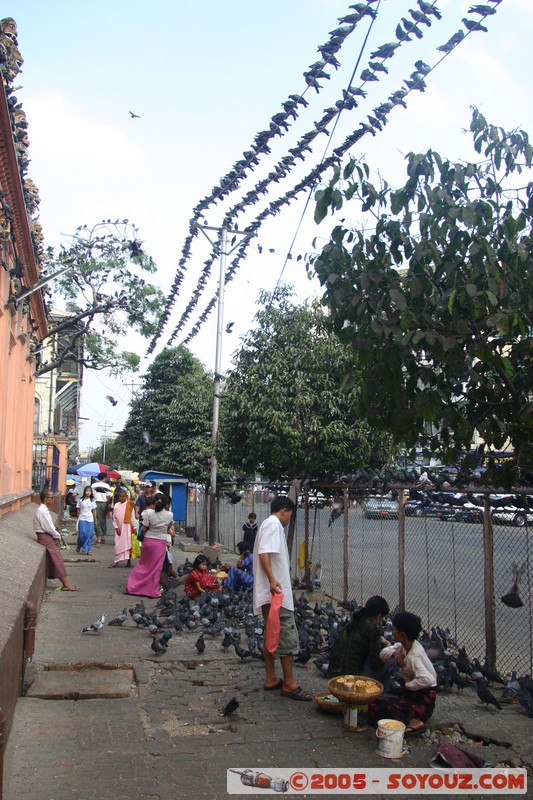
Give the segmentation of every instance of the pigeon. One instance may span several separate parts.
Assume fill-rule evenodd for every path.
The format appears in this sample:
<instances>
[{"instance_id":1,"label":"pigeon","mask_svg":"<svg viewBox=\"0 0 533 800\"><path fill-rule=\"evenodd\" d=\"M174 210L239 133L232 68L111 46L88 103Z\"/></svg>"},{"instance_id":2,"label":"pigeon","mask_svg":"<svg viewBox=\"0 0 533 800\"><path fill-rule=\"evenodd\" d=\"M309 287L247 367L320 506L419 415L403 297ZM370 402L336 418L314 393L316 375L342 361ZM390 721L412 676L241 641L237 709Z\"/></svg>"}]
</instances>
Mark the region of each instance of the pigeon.
<instances>
[{"instance_id":1,"label":"pigeon","mask_svg":"<svg viewBox=\"0 0 533 800\"><path fill-rule=\"evenodd\" d=\"M168 643L173 634L170 630L166 630L158 639L159 643L166 649L168 647Z\"/></svg>"},{"instance_id":2,"label":"pigeon","mask_svg":"<svg viewBox=\"0 0 533 800\"><path fill-rule=\"evenodd\" d=\"M478 697L481 703L487 705L487 709L490 704L495 705L496 709L502 710L502 707L491 692L487 685L483 679L478 679L476 683L476 688Z\"/></svg>"},{"instance_id":3,"label":"pigeon","mask_svg":"<svg viewBox=\"0 0 533 800\"><path fill-rule=\"evenodd\" d=\"M140 115L135 114L135 113L130 110L129 113L132 119L135 118L140 118Z\"/></svg>"},{"instance_id":4,"label":"pigeon","mask_svg":"<svg viewBox=\"0 0 533 800\"><path fill-rule=\"evenodd\" d=\"M109 395L107 395L106 398L113 406L116 406L118 403L118 401L113 397Z\"/></svg>"},{"instance_id":5,"label":"pigeon","mask_svg":"<svg viewBox=\"0 0 533 800\"><path fill-rule=\"evenodd\" d=\"M241 659L243 662L247 658L255 658L259 660L264 660L262 655L258 653L253 652L249 650L245 650L237 643L233 641L233 645L236 653Z\"/></svg>"},{"instance_id":6,"label":"pigeon","mask_svg":"<svg viewBox=\"0 0 533 800\"><path fill-rule=\"evenodd\" d=\"M221 713L225 716L228 716L236 712L240 704L236 697L233 697L226 705Z\"/></svg>"},{"instance_id":7,"label":"pigeon","mask_svg":"<svg viewBox=\"0 0 533 800\"><path fill-rule=\"evenodd\" d=\"M333 504L331 509L330 516L328 523L329 528L335 521L337 519L344 513L344 501L338 501Z\"/></svg>"},{"instance_id":8,"label":"pigeon","mask_svg":"<svg viewBox=\"0 0 533 800\"><path fill-rule=\"evenodd\" d=\"M198 654L200 654L204 653L205 649L205 641L204 636L205 635L201 634L200 635L195 643L195 646Z\"/></svg>"},{"instance_id":9,"label":"pigeon","mask_svg":"<svg viewBox=\"0 0 533 800\"><path fill-rule=\"evenodd\" d=\"M528 690L524 682L523 678L520 678L520 689L517 694L517 698L520 705L526 712L529 718L533 718L533 696Z\"/></svg>"},{"instance_id":10,"label":"pigeon","mask_svg":"<svg viewBox=\"0 0 533 800\"><path fill-rule=\"evenodd\" d=\"M518 608L523 606L523 602L519 595L519 582L525 571L526 567L526 561L519 569L517 564L513 563L512 568L512 583L507 593L501 597L501 601L507 606L513 608Z\"/></svg>"},{"instance_id":11,"label":"pigeon","mask_svg":"<svg viewBox=\"0 0 533 800\"><path fill-rule=\"evenodd\" d=\"M232 492L226 493L226 496L229 500L232 505L239 503L242 499L241 495L239 495L233 490Z\"/></svg>"},{"instance_id":12,"label":"pigeon","mask_svg":"<svg viewBox=\"0 0 533 800\"><path fill-rule=\"evenodd\" d=\"M82 628L82 632L92 632L97 633L101 630L104 625L105 619L105 613L100 618L100 619L88 626L83 629Z\"/></svg>"},{"instance_id":13,"label":"pigeon","mask_svg":"<svg viewBox=\"0 0 533 800\"><path fill-rule=\"evenodd\" d=\"M158 638L154 636L152 640L151 647L152 651L157 655L161 655L166 650L166 646L161 643Z\"/></svg>"},{"instance_id":14,"label":"pigeon","mask_svg":"<svg viewBox=\"0 0 533 800\"><path fill-rule=\"evenodd\" d=\"M109 621L108 625L113 626L122 626L122 625L127 618L127 608L124 608L120 614L110 621Z\"/></svg>"},{"instance_id":15,"label":"pigeon","mask_svg":"<svg viewBox=\"0 0 533 800\"><path fill-rule=\"evenodd\" d=\"M234 325L234 322L231 322L226 325L225 330L226 333L229 334L231 333Z\"/></svg>"}]
</instances>

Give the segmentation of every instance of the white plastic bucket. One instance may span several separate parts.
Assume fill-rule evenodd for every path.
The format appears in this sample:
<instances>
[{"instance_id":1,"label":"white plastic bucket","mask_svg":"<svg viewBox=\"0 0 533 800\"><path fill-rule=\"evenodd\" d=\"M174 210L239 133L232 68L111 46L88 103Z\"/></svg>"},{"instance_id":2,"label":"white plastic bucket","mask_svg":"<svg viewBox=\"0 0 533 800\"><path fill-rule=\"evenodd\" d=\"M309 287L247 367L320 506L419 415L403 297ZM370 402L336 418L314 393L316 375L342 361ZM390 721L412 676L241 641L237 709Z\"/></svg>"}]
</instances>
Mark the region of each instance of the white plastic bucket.
<instances>
[{"instance_id":1,"label":"white plastic bucket","mask_svg":"<svg viewBox=\"0 0 533 800\"><path fill-rule=\"evenodd\" d=\"M384 719L378 721L378 725L376 733L377 739L377 753L384 757L393 759L401 757L403 750L403 743L404 733L406 726L398 720Z\"/></svg>"}]
</instances>

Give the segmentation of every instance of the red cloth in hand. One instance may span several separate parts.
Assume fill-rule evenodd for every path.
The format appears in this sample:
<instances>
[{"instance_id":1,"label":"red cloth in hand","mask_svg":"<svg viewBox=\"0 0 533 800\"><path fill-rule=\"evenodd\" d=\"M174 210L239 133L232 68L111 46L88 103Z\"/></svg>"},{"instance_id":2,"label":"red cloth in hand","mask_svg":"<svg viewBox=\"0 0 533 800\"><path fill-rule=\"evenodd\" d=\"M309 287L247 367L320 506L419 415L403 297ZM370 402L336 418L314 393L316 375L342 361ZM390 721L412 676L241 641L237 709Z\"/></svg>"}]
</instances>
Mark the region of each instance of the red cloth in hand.
<instances>
[{"instance_id":1,"label":"red cloth in hand","mask_svg":"<svg viewBox=\"0 0 533 800\"><path fill-rule=\"evenodd\" d=\"M266 648L269 653L274 653L279 645L280 635L280 610L284 595L280 592L276 592L272 596L266 627L265 638L265 644Z\"/></svg>"}]
</instances>

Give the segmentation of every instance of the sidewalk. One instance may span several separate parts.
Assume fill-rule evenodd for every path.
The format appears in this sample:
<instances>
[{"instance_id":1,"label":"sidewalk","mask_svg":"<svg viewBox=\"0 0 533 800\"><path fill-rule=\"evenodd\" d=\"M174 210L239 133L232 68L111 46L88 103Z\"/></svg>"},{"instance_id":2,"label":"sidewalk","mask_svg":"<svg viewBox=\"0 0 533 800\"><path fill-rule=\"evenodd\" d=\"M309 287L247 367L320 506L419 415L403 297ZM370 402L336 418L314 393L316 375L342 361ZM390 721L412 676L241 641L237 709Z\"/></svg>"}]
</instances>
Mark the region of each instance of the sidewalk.
<instances>
[{"instance_id":1,"label":"sidewalk","mask_svg":"<svg viewBox=\"0 0 533 800\"><path fill-rule=\"evenodd\" d=\"M123 627L109 627L107 623L125 607L133 607L137 599L123 594L128 568L108 569L112 559L112 536L87 560L75 555L75 536L69 535L70 550L64 553L70 578L79 586L79 593L61 592L50 582L39 620L33 666L34 680L26 695L18 701L13 728L6 748L4 800L170 800L178 798L226 798L226 769L253 768L274 775L276 768L428 767L438 742L437 728L444 728L453 741L476 749L488 762L519 766L533 764L533 721L515 706L505 706L501 712L481 707L473 691L438 696L436 713L430 722L433 732L408 742L402 759L392 762L377 755L375 732L349 733L344 730L342 716L320 712L314 703L299 702L263 690L263 670L261 662L242 663L232 648L227 654L221 649L221 636L206 639L205 653L199 657L194 646L200 630L175 633L166 652L157 658L151 649L151 637L145 628L138 629L129 616ZM311 660L306 668L296 667L299 683L311 693L328 688ZM80 630L102 616L106 614L106 625L98 634L82 634ZM220 712L233 696L241 703L236 713L227 719ZM173 552L176 564L195 557L174 545ZM475 746L461 738L463 729L479 739ZM220 558L234 564L238 556L223 552ZM145 600L148 611L157 601ZM533 797L532 778L527 796Z\"/></svg>"}]
</instances>

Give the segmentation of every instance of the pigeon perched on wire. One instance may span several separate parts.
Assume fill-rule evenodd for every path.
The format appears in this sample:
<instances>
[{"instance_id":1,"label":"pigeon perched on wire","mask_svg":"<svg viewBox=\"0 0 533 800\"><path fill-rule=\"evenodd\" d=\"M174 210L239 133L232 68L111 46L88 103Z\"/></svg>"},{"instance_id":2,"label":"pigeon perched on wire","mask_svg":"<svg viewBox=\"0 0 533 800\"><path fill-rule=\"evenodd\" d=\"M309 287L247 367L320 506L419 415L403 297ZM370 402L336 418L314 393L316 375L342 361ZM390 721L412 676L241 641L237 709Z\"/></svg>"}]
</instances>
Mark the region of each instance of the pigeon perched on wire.
<instances>
[{"instance_id":1,"label":"pigeon perched on wire","mask_svg":"<svg viewBox=\"0 0 533 800\"><path fill-rule=\"evenodd\" d=\"M101 630L104 625L105 621L105 613L100 618L100 619L88 626L83 629L82 628L82 632L88 632L97 633Z\"/></svg>"},{"instance_id":2,"label":"pigeon perched on wire","mask_svg":"<svg viewBox=\"0 0 533 800\"><path fill-rule=\"evenodd\" d=\"M512 582L508 592L503 596L501 597L501 601L507 606L513 608L518 608L523 606L523 602L519 595L519 583L526 569L526 561L519 569L517 564L513 563L512 568Z\"/></svg>"}]
</instances>

